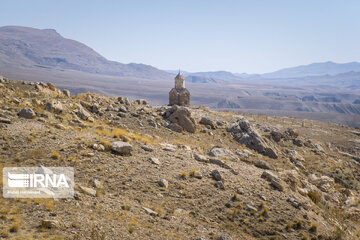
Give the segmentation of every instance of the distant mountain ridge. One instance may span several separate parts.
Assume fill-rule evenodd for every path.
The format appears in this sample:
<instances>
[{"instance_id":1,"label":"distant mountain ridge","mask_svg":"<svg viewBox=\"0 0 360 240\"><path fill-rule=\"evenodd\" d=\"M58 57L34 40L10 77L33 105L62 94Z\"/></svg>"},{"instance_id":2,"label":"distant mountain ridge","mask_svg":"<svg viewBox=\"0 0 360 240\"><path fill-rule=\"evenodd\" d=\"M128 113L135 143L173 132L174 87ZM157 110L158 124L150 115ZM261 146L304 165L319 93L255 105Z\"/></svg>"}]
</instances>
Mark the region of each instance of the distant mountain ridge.
<instances>
[{"instance_id":1,"label":"distant mountain ridge","mask_svg":"<svg viewBox=\"0 0 360 240\"><path fill-rule=\"evenodd\" d=\"M220 71L198 72L190 72L184 71L184 76L198 76L208 78L218 79L230 81L240 81L246 79L278 79L293 78L316 77L323 76L350 75L360 75L360 63L356 62L344 63L336 63L329 61L328 62L316 63L281 69L277 71L269 73L262 74L258 74L234 73L226 71ZM170 73L174 73L176 71L170 70L166 71Z\"/></svg>"},{"instance_id":2,"label":"distant mountain ridge","mask_svg":"<svg viewBox=\"0 0 360 240\"><path fill-rule=\"evenodd\" d=\"M360 63L356 62L344 63L336 63L329 61L328 62L318 63L314 63L307 65L303 65L295 67L287 68L283 69L270 73L260 75L265 78L295 78L311 76L334 75L350 72L360 72Z\"/></svg>"},{"instance_id":3,"label":"distant mountain ridge","mask_svg":"<svg viewBox=\"0 0 360 240\"><path fill-rule=\"evenodd\" d=\"M64 38L53 29L46 29L42 30L28 27L10 26L0 27L0 67L6 65L15 65L45 67L58 67L56 68L75 70L90 73L96 73L115 76L151 79L168 79L172 75L148 65L131 63L129 64L124 64L108 60L84 44L76 41Z\"/></svg>"}]
</instances>

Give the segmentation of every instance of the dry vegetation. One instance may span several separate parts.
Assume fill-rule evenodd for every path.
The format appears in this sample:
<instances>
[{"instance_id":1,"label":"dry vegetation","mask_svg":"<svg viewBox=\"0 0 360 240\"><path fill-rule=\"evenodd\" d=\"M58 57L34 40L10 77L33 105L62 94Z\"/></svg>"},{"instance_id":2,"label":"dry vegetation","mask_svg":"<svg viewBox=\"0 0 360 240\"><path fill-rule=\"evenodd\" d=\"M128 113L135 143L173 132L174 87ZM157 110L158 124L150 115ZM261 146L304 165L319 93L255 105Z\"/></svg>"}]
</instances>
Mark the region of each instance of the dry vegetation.
<instances>
[{"instance_id":1,"label":"dry vegetation","mask_svg":"<svg viewBox=\"0 0 360 240\"><path fill-rule=\"evenodd\" d=\"M199 124L195 133L175 132L163 126L168 122L163 115L167 108L131 103L127 105L114 98L105 97L99 94L88 93L67 97L50 86L42 86L42 90L36 90L34 84L11 81L0 86L0 117L10 119L11 123L0 123L0 166L67 166L75 168L76 195L74 199L0 199L0 239L227 239L300 239L360 239L359 164L343 152L359 157L360 141L354 129L326 123L288 118L278 118L265 116L243 115L278 152L278 159L269 158L241 145L224 128L240 115L216 112L200 107L190 108L197 123L202 116L208 116L221 123L214 130ZM277 190L266 180L260 177L264 170L254 166L257 160L264 160L281 179L284 191ZM232 160L231 156L217 157L230 167L225 168L210 162L207 153L214 145L229 149L238 160ZM294 140L311 141L311 146L299 146L288 140L274 141L271 137L271 131L285 132L289 128L294 128ZM123 141L132 144L132 152L128 155L115 154L111 149L114 141ZM32 119L20 118L16 115L25 105L30 107L38 114ZM310 184L310 174L331 178L329 185ZM54 100L61 103L63 107L61 114L45 109L46 103ZM303 167L290 160L289 150L294 150L305 159L300 161ZM41 223L44 219L56 220L59 224L53 228L44 228ZM213 169L221 173L224 190L212 176ZM76 112L83 108L92 116L85 121ZM80 190L79 186L89 187L96 191L95 197ZM195 154L206 155L207 161L196 160ZM168 186L159 185L160 179L166 179ZM245 150L250 153L248 157L243 156ZM119 115L121 106L126 109ZM99 111L92 110L95 104ZM96 186L94 180L100 181ZM149 158L157 158L158 162Z\"/></svg>"}]
</instances>

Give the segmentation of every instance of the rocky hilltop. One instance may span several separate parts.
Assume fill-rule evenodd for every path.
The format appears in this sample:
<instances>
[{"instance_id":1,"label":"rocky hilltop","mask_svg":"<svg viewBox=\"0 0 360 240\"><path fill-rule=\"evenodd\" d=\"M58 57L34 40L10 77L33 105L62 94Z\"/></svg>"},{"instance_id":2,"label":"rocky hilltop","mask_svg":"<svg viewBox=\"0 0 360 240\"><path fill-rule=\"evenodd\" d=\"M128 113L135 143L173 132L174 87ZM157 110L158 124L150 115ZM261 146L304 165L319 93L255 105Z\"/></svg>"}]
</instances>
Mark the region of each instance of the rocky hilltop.
<instances>
[{"instance_id":1,"label":"rocky hilltop","mask_svg":"<svg viewBox=\"0 0 360 240\"><path fill-rule=\"evenodd\" d=\"M292 118L234 114L211 111L204 107L153 107L144 99L133 101L123 97L108 97L90 92L71 96L69 91L57 89L51 84L10 80L0 77L0 163L2 167L14 166L75 167L76 192L73 199L0 199L0 239L218 239L360 239L360 132L355 129L333 124Z\"/></svg>"}]
</instances>

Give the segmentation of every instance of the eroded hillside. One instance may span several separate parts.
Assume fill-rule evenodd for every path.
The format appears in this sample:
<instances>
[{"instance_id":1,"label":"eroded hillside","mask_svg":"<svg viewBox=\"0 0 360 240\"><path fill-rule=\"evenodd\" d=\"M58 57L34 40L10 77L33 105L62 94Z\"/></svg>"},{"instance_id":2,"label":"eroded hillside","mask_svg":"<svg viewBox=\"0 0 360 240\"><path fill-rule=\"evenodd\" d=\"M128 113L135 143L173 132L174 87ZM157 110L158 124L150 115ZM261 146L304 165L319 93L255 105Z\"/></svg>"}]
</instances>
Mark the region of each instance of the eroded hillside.
<instances>
[{"instance_id":1,"label":"eroded hillside","mask_svg":"<svg viewBox=\"0 0 360 240\"><path fill-rule=\"evenodd\" d=\"M360 134L358 130L326 123L298 119L214 112L202 107L179 108L175 107L151 107L146 100L130 101L125 98L111 98L92 93L70 96L69 92L56 89L52 84L36 83L1 79L0 92L0 146L2 167L17 166L74 167L76 190L74 199L0 199L0 238L9 239L249 239L360 239L360 182Z\"/></svg>"}]
</instances>

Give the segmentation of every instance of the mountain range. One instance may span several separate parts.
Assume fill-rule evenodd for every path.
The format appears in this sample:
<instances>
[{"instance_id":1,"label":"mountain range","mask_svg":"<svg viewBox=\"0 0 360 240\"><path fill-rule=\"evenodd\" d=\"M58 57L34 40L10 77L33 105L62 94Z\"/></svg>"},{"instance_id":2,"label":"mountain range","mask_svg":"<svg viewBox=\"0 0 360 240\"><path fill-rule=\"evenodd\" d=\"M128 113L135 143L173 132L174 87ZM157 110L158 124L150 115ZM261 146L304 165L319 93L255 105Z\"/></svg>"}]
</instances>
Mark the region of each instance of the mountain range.
<instances>
[{"instance_id":1,"label":"mountain range","mask_svg":"<svg viewBox=\"0 0 360 240\"><path fill-rule=\"evenodd\" d=\"M317 63L313 63L308 65L304 65L288 68L281 69L277 71L263 74L257 74L235 73L224 71L195 72L190 72L184 71L183 74L188 77L189 76L193 76L206 78L213 79L220 79L230 81L240 81L246 79L267 79L271 80L275 79L279 80L284 79L288 79L325 76L330 78L337 75L348 73L356 73L360 76L360 63L356 62L344 63L337 63L329 61L327 62ZM176 72L175 70L168 70L166 71L172 74Z\"/></svg>"},{"instance_id":2,"label":"mountain range","mask_svg":"<svg viewBox=\"0 0 360 240\"><path fill-rule=\"evenodd\" d=\"M24 66L44 68L48 67L80 71L88 73L94 73L114 76L143 78L156 79L165 79L169 77L167 73L148 65L131 63L129 64L124 64L117 62L108 60L87 46L79 42L64 38L53 29L45 29L43 30L32 28L14 26L0 27L0 66L9 65L20 65Z\"/></svg>"},{"instance_id":3,"label":"mountain range","mask_svg":"<svg viewBox=\"0 0 360 240\"><path fill-rule=\"evenodd\" d=\"M335 119L341 119L337 123L343 123L354 126L360 126L360 63L355 62L342 64L331 62L325 62L282 69L271 73L261 74L232 73L227 71L193 72L181 71L186 78L186 85L192 94L191 103L195 105L202 105L213 108L221 108L227 111L257 112L278 115L294 116L318 120L331 121ZM110 96L126 96L131 99L145 98L155 105L165 105L168 101L168 92L174 86L173 78L180 70L161 70L149 65L132 63L126 64L108 60L94 50L82 43L63 37L53 29L39 29L15 26L0 27L0 74L12 79L18 79L32 81L53 82L57 87L69 89L73 94L84 92L97 92Z\"/></svg>"}]
</instances>

